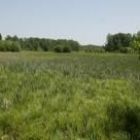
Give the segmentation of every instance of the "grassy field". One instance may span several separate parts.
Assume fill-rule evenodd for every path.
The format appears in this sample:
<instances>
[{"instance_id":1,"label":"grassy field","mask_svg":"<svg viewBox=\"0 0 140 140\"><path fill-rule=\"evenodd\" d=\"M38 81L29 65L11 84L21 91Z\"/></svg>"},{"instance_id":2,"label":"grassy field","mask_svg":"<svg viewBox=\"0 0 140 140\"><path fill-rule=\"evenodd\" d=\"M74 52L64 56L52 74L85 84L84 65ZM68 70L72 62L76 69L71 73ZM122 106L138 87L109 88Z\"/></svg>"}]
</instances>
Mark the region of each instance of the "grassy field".
<instances>
[{"instance_id":1,"label":"grassy field","mask_svg":"<svg viewBox=\"0 0 140 140\"><path fill-rule=\"evenodd\" d=\"M133 54L110 54L104 53L100 54L88 53L79 53L61 54L37 52L21 52L19 53L0 53L0 138L3 140L140 140L140 62L137 55Z\"/></svg>"}]
</instances>

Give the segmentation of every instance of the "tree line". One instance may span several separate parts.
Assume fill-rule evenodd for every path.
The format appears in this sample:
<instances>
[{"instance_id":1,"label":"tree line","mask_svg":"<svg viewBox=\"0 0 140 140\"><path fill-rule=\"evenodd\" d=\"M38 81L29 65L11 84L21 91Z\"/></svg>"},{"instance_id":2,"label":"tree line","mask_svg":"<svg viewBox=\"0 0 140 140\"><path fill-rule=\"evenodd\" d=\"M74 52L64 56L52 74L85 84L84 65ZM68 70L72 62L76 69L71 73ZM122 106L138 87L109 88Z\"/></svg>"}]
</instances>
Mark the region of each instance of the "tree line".
<instances>
[{"instance_id":1,"label":"tree line","mask_svg":"<svg viewBox=\"0 0 140 140\"><path fill-rule=\"evenodd\" d=\"M58 40L53 39L41 38L34 37L24 38L20 38L16 36L13 36L7 35L5 39L3 39L1 33L0 36L0 51L11 51L13 52L22 50L41 51L39 50L46 51L52 51L60 53L63 52L68 52L77 51L81 50L87 52L114 52L131 53L136 51L140 53L140 30L138 33L134 34L126 33L108 34L107 37L106 42L104 46L90 45L80 45L79 42L73 40L61 39L56 39Z\"/></svg>"},{"instance_id":2,"label":"tree line","mask_svg":"<svg viewBox=\"0 0 140 140\"><path fill-rule=\"evenodd\" d=\"M18 51L23 50L40 51L38 50L47 51L64 52L79 51L80 47L80 45L77 41L64 39L60 39L56 40L54 39L38 38L32 38L34 37L26 38L19 38L16 36L10 36L8 35L3 41L2 36L0 33L0 51Z\"/></svg>"}]
</instances>

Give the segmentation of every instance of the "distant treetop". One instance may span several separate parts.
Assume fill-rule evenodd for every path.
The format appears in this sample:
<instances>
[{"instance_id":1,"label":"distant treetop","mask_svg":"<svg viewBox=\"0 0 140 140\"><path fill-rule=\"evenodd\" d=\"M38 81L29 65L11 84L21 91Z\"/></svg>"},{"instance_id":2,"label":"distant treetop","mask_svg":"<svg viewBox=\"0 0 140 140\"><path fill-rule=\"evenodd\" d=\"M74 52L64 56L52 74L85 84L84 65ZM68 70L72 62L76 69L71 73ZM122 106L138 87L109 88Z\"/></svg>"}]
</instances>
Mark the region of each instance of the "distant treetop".
<instances>
[{"instance_id":1,"label":"distant treetop","mask_svg":"<svg viewBox=\"0 0 140 140\"><path fill-rule=\"evenodd\" d=\"M2 40L2 36L0 32L0 40Z\"/></svg>"}]
</instances>

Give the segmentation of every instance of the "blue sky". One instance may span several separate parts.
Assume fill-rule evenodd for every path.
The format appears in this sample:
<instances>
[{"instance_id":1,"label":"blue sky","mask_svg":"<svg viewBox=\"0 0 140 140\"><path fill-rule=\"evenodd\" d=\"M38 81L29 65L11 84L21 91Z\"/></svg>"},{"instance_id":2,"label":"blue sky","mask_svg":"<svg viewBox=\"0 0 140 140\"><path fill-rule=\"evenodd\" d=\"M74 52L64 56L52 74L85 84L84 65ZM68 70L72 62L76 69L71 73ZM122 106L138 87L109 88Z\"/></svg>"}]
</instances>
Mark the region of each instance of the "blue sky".
<instances>
[{"instance_id":1,"label":"blue sky","mask_svg":"<svg viewBox=\"0 0 140 140\"><path fill-rule=\"evenodd\" d=\"M73 39L78 41L82 44L94 44L103 45L106 40L106 36L109 32L113 34L119 32L134 33L140 30L140 0L0 0L0 32L3 36L10 35L17 35L21 37L31 37L29 36L38 37L52 38L56 39L58 38Z\"/></svg>"}]
</instances>

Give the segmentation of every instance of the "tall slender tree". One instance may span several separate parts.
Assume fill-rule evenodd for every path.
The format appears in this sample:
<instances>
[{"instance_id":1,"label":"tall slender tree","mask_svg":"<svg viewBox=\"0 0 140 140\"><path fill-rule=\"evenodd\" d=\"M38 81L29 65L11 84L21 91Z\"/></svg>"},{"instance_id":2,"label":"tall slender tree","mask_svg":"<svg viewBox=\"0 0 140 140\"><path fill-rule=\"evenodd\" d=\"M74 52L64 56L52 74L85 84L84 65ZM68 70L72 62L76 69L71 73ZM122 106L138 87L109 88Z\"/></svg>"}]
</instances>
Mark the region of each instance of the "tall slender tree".
<instances>
[{"instance_id":1,"label":"tall slender tree","mask_svg":"<svg viewBox=\"0 0 140 140\"><path fill-rule=\"evenodd\" d=\"M138 33L133 35L133 39L132 46L134 50L138 51L139 55L139 61L140 59L140 30Z\"/></svg>"},{"instance_id":2,"label":"tall slender tree","mask_svg":"<svg viewBox=\"0 0 140 140\"><path fill-rule=\"evenodd\" d=\"M2 40L2 36L0 32L0 40Z\"/></svg>"}]
</instances>

